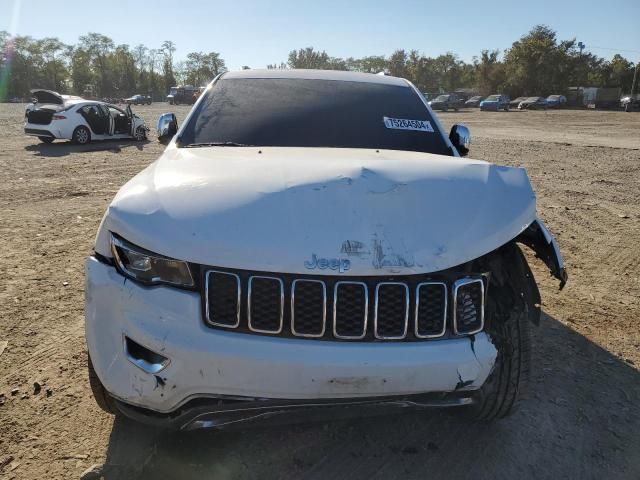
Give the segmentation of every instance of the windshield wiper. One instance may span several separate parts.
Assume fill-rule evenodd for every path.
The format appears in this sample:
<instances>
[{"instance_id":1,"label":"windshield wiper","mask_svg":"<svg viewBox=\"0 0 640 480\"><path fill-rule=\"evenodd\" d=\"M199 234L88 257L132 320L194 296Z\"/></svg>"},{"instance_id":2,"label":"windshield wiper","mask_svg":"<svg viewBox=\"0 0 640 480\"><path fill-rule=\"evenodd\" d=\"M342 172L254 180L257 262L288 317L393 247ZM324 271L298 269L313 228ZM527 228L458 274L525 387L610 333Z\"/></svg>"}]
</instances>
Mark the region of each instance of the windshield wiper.
<instances>
[{"instance_id":1,"label":"windshield wiper","mask_svg":"<svg viewBox=\"0 0 640 480\"><path fill-rule=\"evenodd\" d=\"M182 148L189 148L206 147L219 146L242 147L252 146L250 145L234 142L225 141L227 142L214 142L200 143L196 143L181 145Z\"/></svg>"}]
</instances>

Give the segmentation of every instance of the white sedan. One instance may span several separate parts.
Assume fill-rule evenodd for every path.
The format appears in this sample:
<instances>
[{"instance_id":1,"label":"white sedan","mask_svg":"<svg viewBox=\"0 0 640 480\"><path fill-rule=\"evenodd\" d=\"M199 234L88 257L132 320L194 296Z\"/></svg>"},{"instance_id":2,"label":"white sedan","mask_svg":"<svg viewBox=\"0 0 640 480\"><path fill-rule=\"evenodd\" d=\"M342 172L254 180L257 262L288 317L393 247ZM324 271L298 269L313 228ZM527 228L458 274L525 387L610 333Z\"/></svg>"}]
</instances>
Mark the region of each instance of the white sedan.
<instances>
[{"instance_id":1,"label":"white sedan","mask_svg":"<svg viewBox=\"0 0 640 480\"><path fill-rule=\"evenodd\" d=\"M31 90L32 95L35 99L34 103L29 105L26 110L24 130L26 135L35 136L45 143L50 143L57 139L66 139L82 145L86 144L93 140L133 138L141 142L146 139L148 130L143 119L132 112L129 105L124 109L99 101L86 100L79 97L69 96L46 90Z\"/></svg>"}]
</instances>

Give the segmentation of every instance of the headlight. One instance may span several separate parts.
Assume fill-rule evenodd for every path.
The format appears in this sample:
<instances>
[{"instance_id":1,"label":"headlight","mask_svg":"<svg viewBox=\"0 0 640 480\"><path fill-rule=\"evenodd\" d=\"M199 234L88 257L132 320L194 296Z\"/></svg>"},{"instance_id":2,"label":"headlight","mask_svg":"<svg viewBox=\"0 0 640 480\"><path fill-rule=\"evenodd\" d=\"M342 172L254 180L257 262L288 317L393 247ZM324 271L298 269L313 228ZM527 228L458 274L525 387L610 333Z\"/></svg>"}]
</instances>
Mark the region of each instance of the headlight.
<instances>
[{"instance_id":1,"label":"headlight","mask_svg":"<svg viewBox=\"0 0 640 480\"><path fill-rule=\"evenodd\" d=\"M192 287L194 283L190 270L186 262L165 257L145 250L126 241L111 233L111 250L118 269L122 274L134 280L147 284L167 284L184 287Z\"/></svg>"}]
</instances>

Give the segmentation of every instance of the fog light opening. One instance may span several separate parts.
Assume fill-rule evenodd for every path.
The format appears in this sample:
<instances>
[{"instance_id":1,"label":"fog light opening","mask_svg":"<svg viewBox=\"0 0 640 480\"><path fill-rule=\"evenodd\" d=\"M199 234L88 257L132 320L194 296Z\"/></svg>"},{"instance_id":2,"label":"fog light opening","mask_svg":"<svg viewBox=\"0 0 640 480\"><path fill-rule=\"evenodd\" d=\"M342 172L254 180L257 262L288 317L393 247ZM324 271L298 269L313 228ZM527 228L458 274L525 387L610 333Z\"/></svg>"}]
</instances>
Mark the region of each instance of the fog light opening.
<instances>
[{"instance_id":1,"label":"fog light opening","mask_svg":"<svg viewBox=\"0 0 640 480\"><path fill-rule=\"evenodd\" d=\"M170 363L169 359L139 344L128 337L124 335L124 347L125 353L129 361L147 373L151 374L155 374L161 371Z\"/></svg>"}]
</instances>

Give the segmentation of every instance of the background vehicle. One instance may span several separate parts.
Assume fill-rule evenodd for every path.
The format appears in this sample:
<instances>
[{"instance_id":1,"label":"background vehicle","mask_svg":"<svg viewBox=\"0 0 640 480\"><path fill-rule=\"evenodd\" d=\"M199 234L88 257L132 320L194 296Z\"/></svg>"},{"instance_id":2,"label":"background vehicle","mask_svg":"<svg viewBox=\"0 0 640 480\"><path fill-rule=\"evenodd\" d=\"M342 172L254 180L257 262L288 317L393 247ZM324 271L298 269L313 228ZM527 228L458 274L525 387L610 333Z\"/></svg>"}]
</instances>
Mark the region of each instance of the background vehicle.
<instances>
[{"instance_id":1,"label":"background vehicle","mask_svg":"<svg viewBox=\"0 0 640 480\"><path fill-rule=\"evenodd\" d=\"M520 102L518 106L518 110L529 109L533 110L538 109L547 109L547 103L545 97L528 97L528 98Z\"/></svg>"},{"instance_id":2,"label":"background vehicle","mask_svg":"<svg viewBox=\"0 0 640 480\"><path fill-rule=\"evenodd\" d=\"M499 94L491 95L481 102L480 103L480 111L496 111L501 110L508 111L510 106L510 100L508 96Z\"/></svg>"},{"instance_id":3,"label":"background vehicle","mask_svg":"<svg viewBox=\"0 0 640 480\"><path fill-rule=\"evenodd\" d=\"M621 95L621 89L617 87L601 87L596 89L595 96L592 102L593 103L589 102L589 107L593 107L597 109L605 109L618 108Z\"/></svg>"},{"instance_id":4,"label":"background vehicle","mask_svg":"<svg viewBox=\"0 0 640 480\"><path fill-rule=\"evenodd\" d=\"M198 97L198 88L188 85L186 86L181 86L171 87L169 94L167 95L167 99L168 103L172 105L187 104L193 104Z\"/></svg>"},{"instance_id":5,"label":"background vehicle","mask_svg":"<svg viewBox=\"0 0 640 480\"><path fill-rule=\"evenodd\" d=\"M144 120L133 113L129 104L124 110L116 106L102 102L85 100L79 98L65 101L58 95L60 104L55 105L45 105L26 111L24 130L26 135L35 136L45 143L50 143L57 139L67 139L79 144L86 144L93 140L125 138L134 138L140 141L145 140L148 129L145 125ZM54 95L46 99L52 101L58 98Z\"/></svg>"},{"instance_id":6,"label":"background vehicle","mask_svg":"<svg viewBox=\"0 0 640 480\"><path fill-rule=\"evenodd\" d=\"M454 124L448 136L413 85L404 79L351 72L300 70L226 72L215 80L159 159L121 189L104 216L95 243L95 253L86 263L86 328L91 386L98 403L104 410L152 423L189 430L236 422L248 423L261 417L321 407L327 416L349 403L359 414L369 407L390 406L465 406L477 417L496 418L509 414L529 371L530 326L540 320L540 295L517 241L534 249L564 285L566 275L556 242L535 214L535 197L524 169L462 158L470 149L469 129ZM159 137L171 136L177 118L168 112L158 122ZM436 209L407 208L411 205L436 205Z\"/></svg>"},{"instance_id":7,"label":"background vehicle","mask_svg":"<svg viewBox=\"0 0 640 480\"><path fill-rule=\"evenodd\" d=\"M123 100L124 104L125 103L136 105L151 105L152 103L152 97L148 95L137 94Z\"/></svg>"},{"instance_id":8,"label":"background vehicle","mask_svg":"<svg viewBox=\"0 0 640 480\"><path fill-rule=\"evenodd\" d=\"M432 100L428 102L429 106L434 110L448 111L450 109L457 111L464 106L464 102L461 97L455 94L444 94L438 96Z\"/></svg>"},{"instance_id":9,"label":"background vehicle","mask_svg":"<svg viewBox=\"0 0 640 480\"><path fill-rule=\"evenodd\" d=\"M546 99L547 104L548 108L558 108L565 107L567 104L567 98L563 95L549 95Z\"/></svg>"},{"instance_id":10,"label":"background vehicle","mask_svg":"<svg viewBox=\"0 0 640 480\"><path fill-rule=\"evenodd\" d=\"M529 97L527 97L521 96L523 97L518 97L514 99L509 101L509 107L512 108L517 108L520 103L520 102L524 101Z\"/></svg>"},{"instance_id":11,"label":"background vehicle","mask_svg":"<svg viewBox=\"0 0 640 480\"><path fill-rule=\"evenodd\" d=\"M481 96L474 96L465 101L464 105L467 107L479 107L480 103L483 99L483 97Z\"/></svg>"},{"instance_id":12,"label":"background vehicle","mask_svg":"<svg viewBox=\"0 0 640 480\"><path fill-rule=\"evenodd\" d=\"M629 112L636 110L640 110L640 94L633 95L629 94L624 96L620 100L620 106L624 111Z\"/></svg>"}]
</instances>

